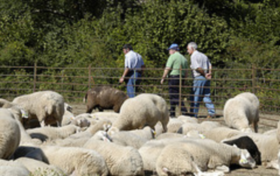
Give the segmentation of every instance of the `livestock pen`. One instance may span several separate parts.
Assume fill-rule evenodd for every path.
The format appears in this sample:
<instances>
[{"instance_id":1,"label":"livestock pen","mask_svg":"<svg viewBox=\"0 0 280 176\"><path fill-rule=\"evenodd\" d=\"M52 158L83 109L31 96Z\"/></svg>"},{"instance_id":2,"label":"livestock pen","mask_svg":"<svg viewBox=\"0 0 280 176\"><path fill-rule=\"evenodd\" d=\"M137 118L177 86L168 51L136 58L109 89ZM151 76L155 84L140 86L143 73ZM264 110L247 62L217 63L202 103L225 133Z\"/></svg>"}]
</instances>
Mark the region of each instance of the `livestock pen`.
<instances>
[{"instance_id":1,"label":"livestock pen","mask_svg":"<svg viewBox=\"0 0 280 176\"><path fill-rule=\"evenodd\" d=\"M10 100L17 96L43 90L52 90L62 94L66 102L77 104L81 104L87 90L96 86L110 86L125 91L125 84L119 84L118 81L123 71L123 68L102 68L90 66L86 67L52 67L38 66L35 62L34 66L0 66L0 97ZM218 117L222 115L223 107L227 99L231 98L239 93L248 91L256 94L260 101L260 113L261 125L275 127L279 119L280 105L280 69L274 69L257 68L253 66L251 68L245 69L212 69L211 90L211 98L215 106ZM160 95L169 103L168 82L168 78L162 86L160 82L163 71L163 68L145 68L140 84L137 88L137 94L144 93L152 93ZM187 109L189 109L190 105L189 97L191 96L191 89L193 84L193 80L191 70L187 68L188 76L187 78L180 77L179 95L180 100L184 101ZM199 117L207 117L207 111L202 101L200 106ZM177 107L176 115L180 115L180 108Z\"/></svg>"}]
</instances>

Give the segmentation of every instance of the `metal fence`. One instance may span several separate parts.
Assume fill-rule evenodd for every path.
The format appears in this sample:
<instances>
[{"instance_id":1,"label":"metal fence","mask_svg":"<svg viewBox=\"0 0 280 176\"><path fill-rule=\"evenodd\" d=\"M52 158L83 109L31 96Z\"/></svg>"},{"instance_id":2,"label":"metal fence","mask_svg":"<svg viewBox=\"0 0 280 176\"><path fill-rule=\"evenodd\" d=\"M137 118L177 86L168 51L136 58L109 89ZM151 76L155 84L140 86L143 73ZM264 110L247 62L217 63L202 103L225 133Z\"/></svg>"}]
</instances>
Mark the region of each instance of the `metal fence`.
<instances>
[{"instance_id":1,"label":"metal fence","mask_svg":"<svg viewBox=\"0 0 280 176\"><path fill-rule=\"evenodd\" d=\"M95 86L105 85L126 91L124 84L119 84L118 81L123 72L123 68L98 68L90 66L88 67L46 67L34 65L35 66L0 66L0 71L1 77L0 82L0 97L10 100L17 96L43 90L52 90L61 93L67 102L83 103L81 102L87 90ZM279 120L278 117L280 110L280 70L251 67L247 69L212 69L211 90L211 98L214 104L218 116L222 116L222 110L226 100L242 92L251 92L256 94L260 101L260 108L261 118L275 122ZM145 68L144 74L141 78L141 84L139 85L137 94L144 93L154 93L160 95L169 103L168 78L162 86L160 82L164 69L162 68ZM190 104L189 98L191 95L191 91L193 84L193 79L191 76L191 70L187 69L188 77L180 79L182 83L180 87L179 96L189 110ZM199 116L203 117L208 114L203 102L200 103ZM177 115L181 114L177 106ZM269 123L275 126L275 123Z\"/></svg>"}]
</instances>

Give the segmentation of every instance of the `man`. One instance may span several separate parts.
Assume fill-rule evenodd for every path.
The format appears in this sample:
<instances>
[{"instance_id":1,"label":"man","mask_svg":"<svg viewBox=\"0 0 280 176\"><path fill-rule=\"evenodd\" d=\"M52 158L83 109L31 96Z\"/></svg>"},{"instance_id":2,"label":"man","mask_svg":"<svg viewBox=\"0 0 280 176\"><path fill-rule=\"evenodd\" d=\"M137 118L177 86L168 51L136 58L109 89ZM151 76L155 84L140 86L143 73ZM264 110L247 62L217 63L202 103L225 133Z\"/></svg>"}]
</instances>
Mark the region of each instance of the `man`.
<instances>
[{"instance_id":1,"label":"man","mask_svg":"<svg viewBox=\"0 0 280 176\"><path fill-rule=\"evenodd\" d=\"M215 108L210 98L210 89L211 69L212 67L210 62L207 56L201 52L197 51L197 44L194 42L190 42L187 47L187 51L191 56L191 64L190 68L193 70L193 74L194 82L192 90L192 96L190 97L191 105L191 114L195 116L196 118L198 117L199 105L203 98L204 103L205 103L208 110L208 114L207 118L215 117Z\"/></svg>"},{"instance_id":2,"label":"man","mask_svg":"<svg viewBox=\"0 0 280 176\"><path fill-rule=\"evenodd\" d=\"M127 87L127 93L130 98L135 97L135 93L138 85L139 85L141 80L139 79L143 73L143 70L145 67L143 60L140 54L137 53L133 51L132 46L128 44L125 44L123 47L123 51L125 55L125 69L123 73L121 78L119 79L119 83L121 83L125 82Z\"/></svg>"},{"instance_id":3,"label":"man","mask_svg":"<svg viewBox=\"0 0 280 176\"><path fill-rule=\"evenodd\" d=\"M162 85L164 81L167 76L170 78L168 82L169 87L170 105L170 115L171 117L175 117L175 113L176 105L179 105L179 95L180 75L180 67L181 69L182 79L187 77L187 71L185 70L187 67L187 61L185 57L179 52L179 47L178 45L174 43L168 48L170 56L169 56L163 75L161 81ZM181 111L183 115L187 115L187 110L184 105L183 101L181 101Z\"/></svg>"}]
</instances>

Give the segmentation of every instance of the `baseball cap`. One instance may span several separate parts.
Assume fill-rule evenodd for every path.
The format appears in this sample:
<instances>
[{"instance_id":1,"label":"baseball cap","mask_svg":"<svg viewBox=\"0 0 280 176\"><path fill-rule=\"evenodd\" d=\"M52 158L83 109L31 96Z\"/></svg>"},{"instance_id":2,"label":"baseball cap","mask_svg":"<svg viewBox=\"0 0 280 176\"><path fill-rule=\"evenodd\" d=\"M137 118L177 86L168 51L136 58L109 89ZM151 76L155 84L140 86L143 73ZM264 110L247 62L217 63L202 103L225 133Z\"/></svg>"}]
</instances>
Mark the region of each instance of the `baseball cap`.
<instances>
[{"instance_id":1,"label":"baseball cap","mask_svg":"<svg viewBox=\"0 0 280 176\"><path fill-rule=\"evenodd\" d=\"M167 50L173 49L179 51L179 47L178 44L174 43L172 44L171 44L169 48Z\"/></svg>"}]
</instances>

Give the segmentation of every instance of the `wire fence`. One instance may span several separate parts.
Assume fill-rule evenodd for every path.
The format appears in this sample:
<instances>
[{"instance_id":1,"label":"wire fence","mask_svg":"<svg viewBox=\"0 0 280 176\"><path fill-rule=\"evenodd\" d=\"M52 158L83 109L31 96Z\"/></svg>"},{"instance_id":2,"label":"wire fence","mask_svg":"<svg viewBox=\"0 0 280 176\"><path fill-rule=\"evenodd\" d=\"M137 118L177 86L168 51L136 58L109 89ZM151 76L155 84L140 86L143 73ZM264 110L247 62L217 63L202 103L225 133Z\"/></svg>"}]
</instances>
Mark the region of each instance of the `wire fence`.
<instances>
[{"instance_id":1,"label":"wire fence","mask_svg":"<svg viewBox=\"0 0 280 176\"><path fill-rule=\"evenodd\" d=\"M86 67L46 67L34 65L35 66L0 66L0 73L1 77L0 88L0 97L10 100L20 95L45 90L52 90L62 94L67 102L81 103L84 96L87 90L96 86L108 86L125 91L127 90L125 84L119 84L119 79L123 72L123 68L98 68L90 66ZM223 106L227 100L242 92L251 92L256 94L260 101L260 108L261 118L269 120L273 122L278 121L278 117L280 109L280 69L271 69L257 68L253 66L251 68L245 69L212 69L212 76L210 88L211 92L211 98L216 110L217 116L222 116ZM162 68L145 68L144 72L141 78L141 82L137 89L137 94L144 93L152 93L160 95L170 104L168 88L168 77L163 85L160 82L164 69ZM190 97L192 96L193 80L190 69L187 69L188 77L180 77L180 83L179 101L182 101L190 112ZM205 107L205 103L201 102L199 110L199 116L203 117L207 116L207 110ZM180 108L177 106L176 114L180 115Z\"/></svg>"}]
</instances>

